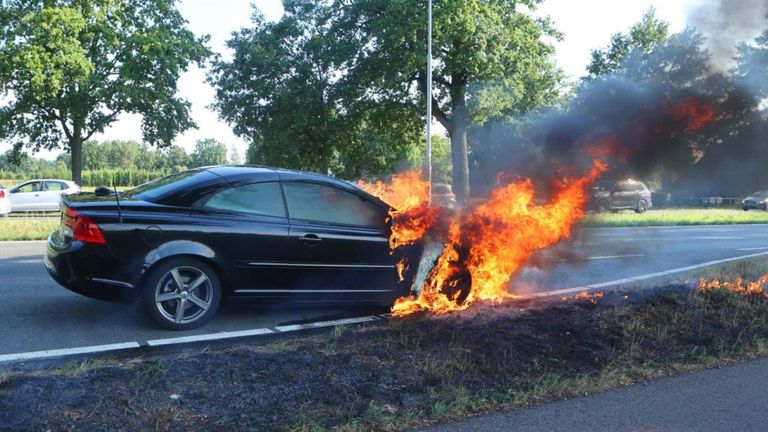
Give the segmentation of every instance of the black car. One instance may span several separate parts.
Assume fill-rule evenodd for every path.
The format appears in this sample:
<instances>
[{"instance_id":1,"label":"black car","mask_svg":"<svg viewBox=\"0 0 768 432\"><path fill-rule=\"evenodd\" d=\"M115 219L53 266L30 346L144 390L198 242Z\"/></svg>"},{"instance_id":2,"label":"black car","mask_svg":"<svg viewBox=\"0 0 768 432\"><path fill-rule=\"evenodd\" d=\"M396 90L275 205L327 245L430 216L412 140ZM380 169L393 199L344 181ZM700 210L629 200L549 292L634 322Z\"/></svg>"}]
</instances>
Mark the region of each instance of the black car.
<instances>
[{"instance_id":1,"label":"black car","mask_svg":"<svg viewBox=\"0 0 768 432\"><path fill-rule=\"evenodd\" d=\"M285 297L295 300L339 302L374 302L391 305L395 298L408 293L409 285L398 280L395 267L402 254L419 255L418 246L391 255L389 247L388 205L347 182L316 174L253 166L221 166L191 170L159 179L118 195L109 189L63 197L61 227L49 236L45 264L51 276L61 285L77 293L104 300L128 302L138 299L149 314L165 327L180 330L198 327L214 316L222 297L256 298Z\"/></svg>"}]
</instances>

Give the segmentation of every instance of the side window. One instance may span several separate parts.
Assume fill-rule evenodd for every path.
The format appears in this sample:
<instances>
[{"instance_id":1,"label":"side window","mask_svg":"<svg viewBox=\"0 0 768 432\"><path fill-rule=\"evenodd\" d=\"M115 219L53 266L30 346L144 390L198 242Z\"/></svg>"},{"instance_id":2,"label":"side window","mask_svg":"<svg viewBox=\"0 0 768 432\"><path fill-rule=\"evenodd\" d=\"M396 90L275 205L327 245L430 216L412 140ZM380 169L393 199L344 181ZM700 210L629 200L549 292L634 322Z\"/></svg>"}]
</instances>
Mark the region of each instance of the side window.
<instances>
[{"instance_id":1,"label":"side window","mask_svg":"<svg viewBox=\"0 0 768 432\"><path fill-rule=\"evenodd\" d=\"M278 182L265 182L263 183L256 183L238 186L218 191L201 200L198 205L207 209L219 210L250 214L282 217L286 217L282 193Z\"/></svg>"},{"instance_id":2,"label":"side window","mask_svg":"<svg viewBox=\"0 0 768 432\"><path fill-rule=\"evenodd\" d=\"M325 223L379 228L383 226L386 218L386 213L378 206L356 195L333 187L310 183L294 182L284 182L289 214L291 218Z\"/></svg>"},{"instance_id":3,"label":"side window","mask_svg":"<svg viewBox=\"0 0 768 432\"><path fill-rule=\"evenodd\" d=\"M44 183L43 190L46 191L62 191L68 188L66 186L64 183L52 181L47 181L45 182Z\"/></svg>"},{"instance_id":4,"label":"side window","mask_svg":"<svg viewBox=\"0 0 768 432\"><path fill-rule=\"evenodd\" d=\"M40 189L40 183L38 182L32 182L21 186L16 189L16 192L26 193L27 192L38 192Z\"/></svg>"}]
</instances>

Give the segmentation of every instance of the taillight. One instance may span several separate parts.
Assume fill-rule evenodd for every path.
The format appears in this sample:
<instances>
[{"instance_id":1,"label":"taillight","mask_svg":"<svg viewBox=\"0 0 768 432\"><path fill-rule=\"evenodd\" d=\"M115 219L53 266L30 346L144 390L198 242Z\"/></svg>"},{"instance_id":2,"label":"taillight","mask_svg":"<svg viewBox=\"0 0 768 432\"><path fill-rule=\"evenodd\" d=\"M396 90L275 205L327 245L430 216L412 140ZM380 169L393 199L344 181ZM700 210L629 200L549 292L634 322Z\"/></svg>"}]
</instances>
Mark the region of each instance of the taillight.
<instances>
[{"instance_id":1,"label":"taillight","mask_svg":"<svg viewBox=\"0 0 768 432\"><path fill-rule=\"evenodd\" d=\"M72 236L73 240L81 241L86 243L105 244L106 242L101 231L97 225L91 218L82 215L69 207L66 207L65 212L65 219L64 223L71 228L73 233Z\"/></svg>"},{"instance_id":2,"label":"taillight","mask_svg":"<svg viewBox=\"0 0 768 432\"><path fill-rule=\"evenodd\" d=\"M5 191L0 189L0 198L4 198L5 196Z\"/></svg>"}]
</instances>

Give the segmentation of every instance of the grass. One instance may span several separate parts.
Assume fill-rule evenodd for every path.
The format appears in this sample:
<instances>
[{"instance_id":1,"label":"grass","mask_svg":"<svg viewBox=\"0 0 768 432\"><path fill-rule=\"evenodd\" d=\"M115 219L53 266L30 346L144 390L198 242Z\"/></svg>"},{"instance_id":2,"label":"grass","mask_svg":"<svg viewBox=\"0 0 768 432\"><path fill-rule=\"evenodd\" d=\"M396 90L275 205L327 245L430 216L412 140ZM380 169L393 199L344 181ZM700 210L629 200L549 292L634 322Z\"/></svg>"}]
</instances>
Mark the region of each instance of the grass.
<instances>
[{"instance_id":1,"label":"grass","mask_svg":"<svg viewBox=\"0 0 768 432\"><path fill-rule=\"evenodd\" d=\"M60 223L59 217L0 217L0 241L38 240L46 239L50 233L56 230Z\"/></svg>"},{"instance_id":2,"label":"grass","mask_svg":"<svg viewBox=\"0 0 768 432\"><path fill-rule=\"evenodd\" d=\"M236 423L244 430L347 431L374 430L400 430L457 419L475 414L581 396L676 373L720 365L730 361L768 355L768 296L745 295L725 290L692 292L680 284L647 293L607 293L596 305L588 301L536 302L508 306L484 305L461 313L436 317L420 316L352 327L337 327L327 332L204 350L190 349L183 353L159 352L136 359L119 359L68 363L58 367L4 372L0 377L0 388L5 410L0 410L0 423L19 430L116 429L195 430L224 430ZM727 277L737 274L753 280L767 271L767 257L706 270L705 276ZM40 399L38 391L56 388Z\"/></svg>"},{"instance_id":3,"label":"grass","mask_svg":"<svg viewBox=\"0 0 768 432\"><path fill-rule=\"evenodd\" d=\"M633 212L605 213L601 214L595 213L588 213L582 221L582 226L595 227L617 227L640 226L705 225L736 224L768 223L768 212L757 210L744 211L740 209L667 209L663 210L650 210L642 214L637 214Z\"/></svg>"}]
</instances>

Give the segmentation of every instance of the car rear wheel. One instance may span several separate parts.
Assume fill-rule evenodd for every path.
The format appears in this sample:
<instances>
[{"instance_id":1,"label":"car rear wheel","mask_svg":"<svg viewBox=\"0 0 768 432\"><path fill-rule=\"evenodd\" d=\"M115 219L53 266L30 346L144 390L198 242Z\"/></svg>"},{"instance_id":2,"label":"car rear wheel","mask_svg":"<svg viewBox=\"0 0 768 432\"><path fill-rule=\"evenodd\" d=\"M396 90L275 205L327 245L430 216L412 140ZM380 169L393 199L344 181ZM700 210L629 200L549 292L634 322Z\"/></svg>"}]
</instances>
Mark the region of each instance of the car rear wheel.
<instances>
[{"instance_id":1,"label":"car rear wheel","mask_svg":"<svg viewBox=\"0 0 768 432\"><path fill-rule=\"evenodd\" d=\"M637 204L635 210L636 213L641 214L639 213L644 213L647 209L647 202L644 200L640 200Z\"/></svg>"},{"instance_id":2,"label":"car rear wheel","mask_svg":"<svg viewBox=\"0 0 768 432\"><path fill-rule=\"evenodd\" d=\"M198 260L191 258L178 258L162 263L150 273L143 286L143 304L146 311L162 326L174 330L188 330L202 326L215 315L221 300L221 287L219 279L215 271L208 265Z\"/></svg>"}]
</instances>

